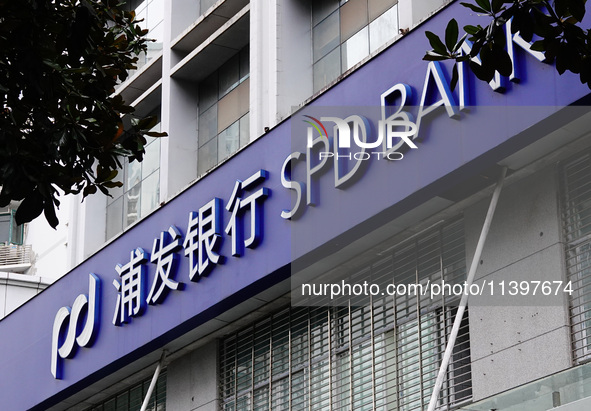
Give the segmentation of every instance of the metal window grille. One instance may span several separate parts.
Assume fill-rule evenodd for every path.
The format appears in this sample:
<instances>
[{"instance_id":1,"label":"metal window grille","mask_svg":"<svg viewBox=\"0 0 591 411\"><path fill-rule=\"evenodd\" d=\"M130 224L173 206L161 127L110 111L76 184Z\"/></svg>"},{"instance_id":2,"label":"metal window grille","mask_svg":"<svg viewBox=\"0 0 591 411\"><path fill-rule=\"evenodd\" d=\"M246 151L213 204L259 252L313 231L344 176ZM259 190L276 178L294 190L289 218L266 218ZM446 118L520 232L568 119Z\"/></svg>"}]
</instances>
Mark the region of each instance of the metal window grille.
<instances>
[{"instance_id":1,"label":"metal window grille","mask_svg":"<svg viewBox=\"0 0 591 411\"><path fill-rule=\"evenodd\" d=\"M124 390L105 401L86 410L87 411L138 411L140 410L152 378L150 377ZM164 369L159 375L156 386L153 391L146 411L166 411L166 372Z\"/></svg>"},{"instance_id":2,"label":"metal window grille","mask_svg":"<svg viewBox=\"0 0 591 411\"><path fill-rule=\"evenodd\" d=\"M0 267L6 266L26 264L30 264L31 262L32 247L29 245L16 245L12 244L8 245L4 245L0 243Z\"/></svg>"},{"instance_id":3,"label":"metal window grille","mask_svg":"<svg viewBox=\"0 0 591 411\"><path fill-rule=\"evenodd\" d=\"M220 345L220 381L221 407L224 411L255 410L422 410L428 403L457 308L445 298L435 301L428 297L405 297L373 299L369 305L349 305L342 307L289 307L223 339ZM423 284L427 281L453 283L463 281L466 275L463 230L462 221L456 221L395 248L389 256L373 263L365 273L374 283L385 282ZM440 397L439 409L443 410L471 398L472 394L468 316L465 315Z\"/></svg>"},{"instance_id":4,"label":"metal window grille","mask_svg":"<svg viewBox=\"0 0 591 411\"><path fill-rule=\"evenodd\" d=\"M562 171L563 181L563 229L565 238L566 258L566 264L568 279L571 283L573 292L570 296L570 308L571 336L573 356L575 363L585 362L591 359L591 152L565 164Z\"/></svg>"}]
</instances>

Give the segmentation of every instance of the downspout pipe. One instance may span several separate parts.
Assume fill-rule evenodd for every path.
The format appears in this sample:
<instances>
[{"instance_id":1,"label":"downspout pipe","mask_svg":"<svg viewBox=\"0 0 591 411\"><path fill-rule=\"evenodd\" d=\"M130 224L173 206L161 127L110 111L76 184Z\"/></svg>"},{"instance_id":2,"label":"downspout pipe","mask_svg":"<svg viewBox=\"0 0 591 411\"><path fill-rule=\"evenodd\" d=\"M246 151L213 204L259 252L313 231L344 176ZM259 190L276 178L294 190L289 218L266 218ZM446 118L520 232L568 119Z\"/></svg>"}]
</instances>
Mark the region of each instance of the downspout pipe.
<instances>
[{"instance_id":1,"label":"downspout pipe","mask_svg":"<svg viewBox=\"0 0 591 411\"><path fill-rule=\"evenodd\" d=\"M165 352L163 349L161 357L158 363L154 374L150 384L143 402L141 407L141 411L146 411L149 404L149 401L156 385L165 357Z\"/></svg>"},{"instance_id":2,"label":"downspout pipe","mask_svg":"<svg viewBox=\"0 0 591 411\"><path fill-rule=\"evenodd\" d=\"M437 402L455 344L456 340L468 301L469 293L463 293L458 308L457 312L449 338L439 370L433 391L429 402L428 411L434 411L437 406ZM507 167L502 168L501 175L493 193L484 223L481 232L466 281L466 289L469 289L474 280L475 275L490 228L494 214L507 171Z\"/></svg>"}]
</instances>

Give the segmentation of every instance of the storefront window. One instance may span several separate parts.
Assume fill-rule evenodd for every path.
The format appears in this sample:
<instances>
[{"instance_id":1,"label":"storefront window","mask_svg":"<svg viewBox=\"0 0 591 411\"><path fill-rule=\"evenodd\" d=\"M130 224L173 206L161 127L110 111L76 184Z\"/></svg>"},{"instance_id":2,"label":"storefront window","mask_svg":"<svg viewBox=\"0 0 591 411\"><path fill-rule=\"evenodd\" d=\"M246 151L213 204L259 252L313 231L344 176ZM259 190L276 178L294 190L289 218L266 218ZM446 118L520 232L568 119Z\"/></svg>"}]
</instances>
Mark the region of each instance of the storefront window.
<instances>
[{"instance_id":1,"label":"storefront window","mask_svg":"<svg viewBox=\"0 0 591 411\"><path fill-rule=\"evenodd\" d=\"M290 307L222 340L220 359L222 410L271 409L291 410L302 409L363 410L387 409L398 410L421 410L428 404L443 353L457 310L452 301L434 301L420 296L397 299L374 299L367 306L350 305L338 307ZM462 222L457 221L394 249L393 255L375 262L360 274L377 282L386 279L416 283L440 281L454 283L465 279L465 255ZM463 320L439 401L440 406L453 406L470 399L472 395L468 315Z\"/></svg>"},{"instance_id":2,"label":"storefront window","mask_svg":"<svg viewBox=\"0 0 591 411\"><path fill-rule=\"evenodd\" d=\"M587 154L565 164L563 168L563 222L566 244L566 260L568 280L572 282L573 292L570 297L573 356L576 363L588 361L591 357L591 154Z\"/></svg>"},{"instance_id":3,"label":"storefront window","mask_svg":"<svg viewBox=\"0 0 591 411\"><path fill-rule=\"evenodd\" d=\"M117 394L105 401L86 410L87 411L135 411L140 410L152 378L148 378ZM162 371L159 376L155 387L153 391L148 404L147 411L166 411L166 371Z\"/></svg>"}]
</instances>

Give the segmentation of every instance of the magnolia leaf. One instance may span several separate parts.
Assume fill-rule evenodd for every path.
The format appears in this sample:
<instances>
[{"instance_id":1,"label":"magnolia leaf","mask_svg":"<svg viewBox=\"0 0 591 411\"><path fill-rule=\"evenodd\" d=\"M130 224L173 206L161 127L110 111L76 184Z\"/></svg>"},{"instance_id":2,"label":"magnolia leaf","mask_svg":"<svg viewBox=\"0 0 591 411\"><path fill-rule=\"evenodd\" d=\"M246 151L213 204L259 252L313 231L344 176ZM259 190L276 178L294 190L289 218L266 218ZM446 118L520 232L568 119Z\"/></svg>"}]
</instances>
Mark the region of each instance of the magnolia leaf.
<instances>
[{"instance_id":1,"label":"magnolia leaf","mask_svg":"<svg viewBox=\"0 0 591 411\"><path fill-rule=\"evenodd\" d=\"M448 50L453 50L458 40L459 32L458 24L456 20L452 18L449 22L446 28L445 37L445 44Z\"/></svg>"},{"instance_id":2,"label":"magnolia leaf","mask_svg":"<svg viewBox=\"0 0 591 411\"><path fill-rule=\"evenodd\" d=\"M426 31L425 34L429 41L431 46L435 52L441 55L443 55L447 54L447 50L445 46L438 36L430 31Z\"/></svg>"}]
</instances>

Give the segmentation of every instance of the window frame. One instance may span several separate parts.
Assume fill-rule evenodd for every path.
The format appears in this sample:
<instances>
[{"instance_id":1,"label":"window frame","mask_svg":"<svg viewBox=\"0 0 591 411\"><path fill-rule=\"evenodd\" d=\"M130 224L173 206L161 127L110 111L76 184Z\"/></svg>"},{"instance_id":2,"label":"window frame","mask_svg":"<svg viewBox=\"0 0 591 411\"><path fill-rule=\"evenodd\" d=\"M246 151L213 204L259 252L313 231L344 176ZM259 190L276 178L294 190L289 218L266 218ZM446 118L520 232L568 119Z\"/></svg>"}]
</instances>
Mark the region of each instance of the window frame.
<instances>
[{"instance_id":1,"label":"window frame","mask_svg":"<svg viewBox=\"0 0 591 411\"><path fill-rule=\"evenodd\" d=\"M0 217L5 216L9 216L9 227L8 236L6 240L0 238L0 245L23 245L24 239L24 224L18 225L16 224L15 213L16 215L16 210L9 209L8 211L0 213ZM12 241L15 235L15 230L17 230L16 236L17 236L16 241Z\"/></svg>"}]
</instances>

